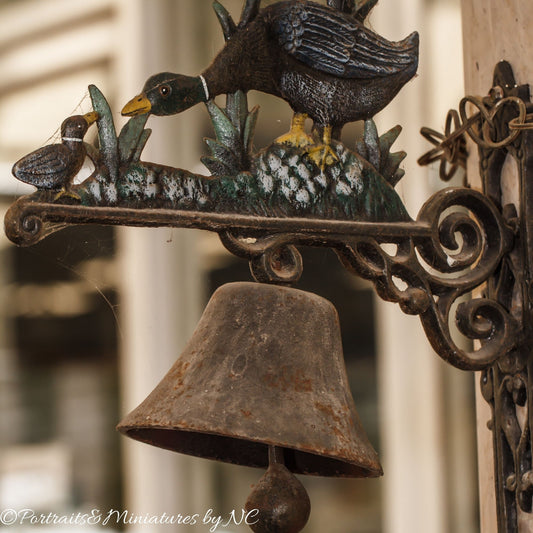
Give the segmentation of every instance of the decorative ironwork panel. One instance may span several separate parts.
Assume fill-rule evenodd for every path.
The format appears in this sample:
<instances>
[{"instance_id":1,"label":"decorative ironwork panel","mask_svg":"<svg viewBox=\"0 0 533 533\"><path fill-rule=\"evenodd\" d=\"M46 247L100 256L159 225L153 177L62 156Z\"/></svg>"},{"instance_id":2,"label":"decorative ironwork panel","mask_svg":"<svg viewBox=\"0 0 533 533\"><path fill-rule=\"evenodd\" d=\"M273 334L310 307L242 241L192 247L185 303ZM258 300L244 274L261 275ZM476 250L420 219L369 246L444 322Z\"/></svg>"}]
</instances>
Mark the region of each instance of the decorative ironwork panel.
<instances>
[{"instance_id":1,"label":"decorative ironwork panel","mask_svg":"<svg viewBox=\"0 0 533 533\"><path fill-rule=\"evenodd\" d=\"M528 85L516 85L511 66L503 60L495 69L493 87L486 98L465 97L461 102L459 112L451 111L448 116L446 136L441 136L425 127L422 133L437 146L420 159L422 164L440 159L441 174L448 178L457 167L459 154L463 153L466 134L473 140L479 151L479 167L484 193L502 213L507 225L512 232L512 246L500 260L498 267L488 280L483 296L499 304L512 318L515 341L501 352L493 364L482 365L481 386L483 395L492 408L492 419L489 425L493 433L499 532L518 532L518 511L529 513L533 512L533 476L531 422L533 404L531 340L532 330L531 300L532 296L531 283L533 192L533 118ZM509 159L513 162L518 179L519 205L504 204L504 165ZM453 122L456 129L449 132L448 127ZM469 116L469 108L475 111Z\"/></svg>"}]
</instances>

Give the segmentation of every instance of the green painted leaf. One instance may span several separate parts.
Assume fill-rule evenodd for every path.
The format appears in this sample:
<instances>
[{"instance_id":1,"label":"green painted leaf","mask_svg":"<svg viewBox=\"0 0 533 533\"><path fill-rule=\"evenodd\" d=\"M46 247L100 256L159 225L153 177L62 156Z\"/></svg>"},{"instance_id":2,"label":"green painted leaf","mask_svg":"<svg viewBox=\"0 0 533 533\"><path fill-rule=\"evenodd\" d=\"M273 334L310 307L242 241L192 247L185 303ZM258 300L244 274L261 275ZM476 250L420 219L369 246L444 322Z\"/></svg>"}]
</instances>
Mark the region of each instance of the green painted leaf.
<instances>
[{"instance_id":1,"label":"green painted leaf","mask_svg":"<svg viewBox=\"0 0 533 533\"><path fill-rule=\"evenodd\" d=\"M381 173L386 180L392 185L395 186L403 176L405 173L403 169L399 169L400 165L407 155L405 151L395 152L397 153L388 154L387 163L381 171Z\"/></svg>"},{"instance_id":2,"label":"green painted leaf","mask_svg":"<svg viewBox=\"0 0 533 533\"><path fill-rule=\"evenodd\" d=\"M391 172L395 172L399 167L403 160L406 158L407 154L405 151L401 151L393 153L389 155L390 163L390 170Z\"/></svg>"},{"instance_id":3,"label":"green painted leaf","mask_svg":"<svg viewBox=\"0 0 533 533\"><path fill-rule=\"evenodd\" d=\"M226 146L212 139L205 139L205 141L211 151L213 157L231 169L235 172L239 172L239 160L237 156Z\"/></svg>"},{"instance_id":4,"label":"green painted leaf","mask_svg":"<svg viewBox=\"0 0 533 533\"><path fill-rule=\"evenodd\" d=\"M120 133L118 141L120 164L126 164L130 161L137 150L137 146L141 138L149 115L148 114L144 114L133 117L125 124Z\"/></svg>"},{"instance_id":5,"label":"green painted leaf","mask_svg":"<svg viewBox=\"0 0 533 533\"><path fill-rule=\"evenodd\" d=\"M222 29L225 40L228 41L230 37L234 34L237 29L236 25L231 16L225 7L216 0L213 4L213 8L215 12Z\"/></svg>"},{"instance_id":6,"label":"green painted leaf","mask_svg":"<svg viewBox=\"0 0 533 533\"><path fill-rule=\"evenodd\" d=\"M393 187L403 178L405 174L405 170L403 169L398 169L394 175L393 178L389 180L389 182Z\"/></svg>"},{"instance_id":7,"label":"green painted leaf","mask_svg":"<svg viewBox=\"0 0 533 533\"><path fill-rule=\"evenodd\" d=\"M243 136L243 142L245 149L245 153L249 156L251 155L253 139L259 111L259 107L255 106L248 114L246 118Z\"/></svg>"},{"instance_id":8,"label":"green painted leaf","mask_svg":"<svg viewBox=\"0 0 533 533\"><path fill-rule=\"evenodd\" d=\"M201 162L203 163L213 176L220 176L232 174L229 168L216 158L207 156L201 157Z\"/></svg>"},{"instance_id":9,"label":"green painted leaf","mask_svg":"<svg viewBox=\"0 0 533 533\"><path fill-rule=\"evenodd\" d=\"M380 162L381 158L379 140L377 129L375 122L371 119L365 121L364 132L363 140L366 146L368 156L367 159L376 169L380 169Z\"/></svg>"},{"instance_id":10,"label":"green painted leaf","mask_svg":"<svg viewBox=\"0 0 533 533\"><path fill-rule=\"evenodd\" d=\"M363 159L367 160L368 158L368 151L366 145L363 141L357 141L356 144L356 151Z\"/></svg>"},{"instance_id":11,"label":"green painted leaf","mask_svg":"<svg viewBox=\"0 0 533 533\"><path fill-rule=\"evenodd\" d=\"M215 102L210 100L206 104L208 110L215 130L216 139L222 144L232 146L236 138L238 138L238 131L224 112Z\"/></svg>"},{"instance_id":12,"label":"green painted leaf","mask_svg":"<svg viewBox=\"0 0 533 533\"><path fill-rule=\"evenodd\" d=\"M248 106L246 94L242 91L237 91L236 93L227 95L226 114L239 133L241 137L245 127L245 123L248 112Z\"/></svg>"},{"instance_id":13,"label":"green painted leaf","mask_svg":"<svg viewBox=\"0 0 533 533\"><path fill-rule=\"evenodd\" d=\"M401 132L403 128L399 125L398 125L388 131L380 137L379 141L380 145L381 154L384 155L389 152L391 147L397 139Z\"/></svg>"},{"instance_id":14,"label":"green painted leaf","mask_svg":"<svg viewBox=\"0 0 533 533\"><path fill-rule=\"evenodd\" d=\"M152 129L146 129L142 131L136 147L136 149L131 158L130 163L135 163L139 161L142 152L152 132Z\"/></svg>"},{"instance_id":15,"label":"green painted leaf","mask_svg":"<svg viewBox=\"0 0 533 533\"><path fill-rule=\"evenodd\" d=\"M394 187L404 175L404 171L399 169L400 164L406 158L406 153L402 151L394 153L390 152L391 147L398 137L402 130L401 126L397 125L380 137L379 141L381 156L381 167L379 170L382 176Z\"/></svg>"},{"instance_id":16,"label":"green painted leaf","mask_svg":"<svg viewBox=\"0 0 533 533\"><path fill-rule=\"evenodd\" d=\"M99 143L103 161L109 171L109 176L110 180L116 180L118 176L118 142L117 138L111 110L107 101L99 89L94 85L90 85L89 90L94 110L99 113L99 118L97 123L98 127Z\"/></svg>"},{"instance_id":17,"label":"green painted leaf","mask_svg":"<svg viewBox=\"0 0 533 533\"><path fill-rule=\"evenodd\" d=\"M239 24L239 28L245 27L256 17L259 12L261 0L247 0L243 8Z\"/></svg>"}]
</instances>

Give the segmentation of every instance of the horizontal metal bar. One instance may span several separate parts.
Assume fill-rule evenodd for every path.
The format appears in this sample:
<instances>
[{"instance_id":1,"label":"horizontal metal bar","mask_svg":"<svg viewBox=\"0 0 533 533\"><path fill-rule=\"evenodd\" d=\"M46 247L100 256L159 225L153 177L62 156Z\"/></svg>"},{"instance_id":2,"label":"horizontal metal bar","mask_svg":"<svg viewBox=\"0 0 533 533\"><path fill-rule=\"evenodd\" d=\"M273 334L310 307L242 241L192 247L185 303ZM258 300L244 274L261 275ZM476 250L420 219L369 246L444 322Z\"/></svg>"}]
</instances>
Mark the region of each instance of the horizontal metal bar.
<instances>
[{"instance_id":1,"label":"horizontal metal bar","mask_svg":"<svg viewBox=\"0 0 533 533\"><path fill-rule=\"evenodd\" d=\"M139 227L153 227L164 226L201 229L218 232L229 230L237 232L242 229L254 234L273 233L287 233L296 232L300 234L360 236L369 235L386 238L430 236L431 232L431 224L423 222L367 222L301 218L262 217L245 215L164 209L142 209L115 207L91 207L34 202L21 199L13 207L13 212L6 214L6 225L8 219L14 217L24 218L30 216L36 216L44 222L57 223L120 225Z\"/></svg>"}]
</instances>

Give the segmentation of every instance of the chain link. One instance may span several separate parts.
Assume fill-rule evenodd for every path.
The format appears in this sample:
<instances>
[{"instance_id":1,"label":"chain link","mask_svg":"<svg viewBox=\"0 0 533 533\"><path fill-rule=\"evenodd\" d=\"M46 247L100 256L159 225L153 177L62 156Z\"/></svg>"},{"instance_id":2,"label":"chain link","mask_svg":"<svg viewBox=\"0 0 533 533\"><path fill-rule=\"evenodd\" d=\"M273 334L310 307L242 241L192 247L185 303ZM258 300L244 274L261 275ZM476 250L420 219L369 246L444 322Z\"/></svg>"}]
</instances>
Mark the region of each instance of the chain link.
<instances>
[{"instance_id":1,"label":"chain link","mask_svg":"<svg viewBox=\"0 0 533 533\"><path fill-rule=\"evenodd\" d=\"M486 149L499 149L509 145L517 139L522 131L533 129L533 114L528 114L526 110L526 104L522 99L515 96L503 97L503 89L494 86L488 97L483 98L471 96L467 96L461 100L458 111L452 109L447 114L444 134L425 127L421 129L421 135L435 146L417 160L422 167L440 160L439 174L442 181L449 181L456 173L459 168L466 168L467 153L466 148L466 134L479 146ZM509 111L509 106L515 107L517 115L506 123L497 119L503 110ZM469 116L468 110L469 104L478 110ZM501 129L506 134L502 139L497 138L498 134L502 135Z\"/></svg>"}]
</instances>

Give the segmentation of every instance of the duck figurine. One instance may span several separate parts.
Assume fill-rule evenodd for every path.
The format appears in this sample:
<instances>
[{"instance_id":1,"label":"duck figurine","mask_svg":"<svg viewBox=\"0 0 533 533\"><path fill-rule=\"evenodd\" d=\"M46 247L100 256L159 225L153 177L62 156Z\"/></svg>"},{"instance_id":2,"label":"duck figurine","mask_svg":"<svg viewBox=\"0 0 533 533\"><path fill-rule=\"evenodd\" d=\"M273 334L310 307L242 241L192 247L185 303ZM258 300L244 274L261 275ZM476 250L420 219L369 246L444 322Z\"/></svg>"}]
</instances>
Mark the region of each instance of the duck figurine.
<instances>
[{"instance_id":1,"label":"duck figurine","mask_svg":"<svg viewBox=\"0 0 533 533\"><path fill-rule=\"evenodd\" d=\"M54 144L45 146L25 156L15 163L12 169L13 175L21 181L35 186L39 189L61 190L55 199L66 196L79 200L79 196L70 190L73 180L82 167L87 153L83 139L90 126L99 118L98 113L93 111L83 115L71 116L64 120L61 126L61 144Z\"/></svg>"},{"instance_id":2,"label":"duck figurine","mask_svg":"<svg viewBox=\"0 0 533 533\"><path fill-rule=\"evenodd\" d=\"M218 95L238 91L257 90L277 96L287 101L294 111L290 132L275 141L306 148L313 160L321 166L338 158L331 147L332 134L337 140L345 123L370 118L383 109L415 74L418 66L418 33L414 32L400 42L390 42L365 27L363 21L378 0L367 0L356 4L353 0L328 0L327 6L308 0L283 0L259 10L260 0L247 0L240 23L237 27L230 18L225 29L227 43L211 64L200 76L194 77L165 72L154 75L147 80L142 93L126 104L122 111L123 115L132 116L144 113L167 115L179 113L200 102L205 102ZM318 145L304 130L304 122L309 116L322 133L322 143Z\"/></svg>"}]
</instances>

